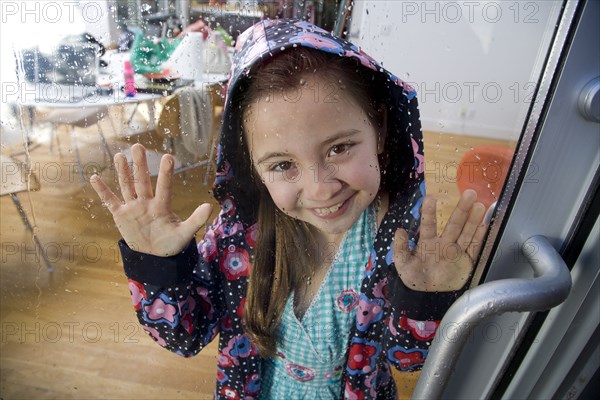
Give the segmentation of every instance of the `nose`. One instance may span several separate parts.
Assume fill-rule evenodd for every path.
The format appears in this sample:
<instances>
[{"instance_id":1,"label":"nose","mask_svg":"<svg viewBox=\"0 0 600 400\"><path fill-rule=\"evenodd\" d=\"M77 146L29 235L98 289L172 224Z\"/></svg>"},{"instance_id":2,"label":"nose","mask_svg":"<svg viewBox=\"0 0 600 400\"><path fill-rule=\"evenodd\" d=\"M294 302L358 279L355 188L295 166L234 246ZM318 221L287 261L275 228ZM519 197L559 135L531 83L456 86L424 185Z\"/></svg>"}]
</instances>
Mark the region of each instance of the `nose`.
<instances>
[{"instance_id":1,"label":"nose","mask_svg":"<svg viewBox=\"0 0 600 400\"><path fill-rule=\"evenodd\" d=\"M307 200L315 202L326 201L334 197L342 188L343 184L337 177L337 168L335 164L331 163L327 163L325 164L316 164L311 167L308 172L302 177L303 181L303 197Z\"/></svg>"}]
</instances>

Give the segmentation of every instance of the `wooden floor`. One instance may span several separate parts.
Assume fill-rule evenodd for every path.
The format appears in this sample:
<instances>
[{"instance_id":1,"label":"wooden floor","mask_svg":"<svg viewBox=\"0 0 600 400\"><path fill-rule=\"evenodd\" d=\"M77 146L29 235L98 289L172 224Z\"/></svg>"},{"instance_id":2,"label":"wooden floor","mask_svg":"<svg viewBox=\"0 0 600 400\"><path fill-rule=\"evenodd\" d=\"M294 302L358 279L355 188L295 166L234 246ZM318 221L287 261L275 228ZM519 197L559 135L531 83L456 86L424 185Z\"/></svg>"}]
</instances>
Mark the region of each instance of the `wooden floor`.
<instances>
[{"instance_id":1,"label":"wooden floor","mask_svg":"<svg viewBox=\"0 0 600 400\"><path fill-rule=\"evenodd\" d=\"M134 315L116 244L119 237L108 211L101 206L88 182L80 186L75 167L75 156L67 132L60 131L61 157L55 149L51 152L47 140L41 139L29 149L30 162L41 183L41 191L18 194L35 227L35 231L55 269L50 274L38 260L31 234L26 231L9 196L0 198L1 229L0 308L1 331L0 350L0 399L196 399L211 398L215 380L216 348L215 342L195 358L186 359L161 349L141 330ZM210 201L209 187L202 185L204 169L200 168L176 177L174 207L178 214L185 217L201 202ZM436 160L441 163L457 161L464 152L488 140L429 133L426 137L428 160ZM102 176L115 184L113 171L102 151L95 128L88 128L78 133L86 178L102 167ZM440 197L440 216L445 219L458 195L456 184L450 179L433 179L428 191ZM131 139L110 134L108 140L113 151L126 148L138 139L150 147L160 147L161 139L154 134L141 135ZM405 396L412 388L414 380L398 384ZM25 161L25 154L16 157Z\"/></svg>"}]
</instances>

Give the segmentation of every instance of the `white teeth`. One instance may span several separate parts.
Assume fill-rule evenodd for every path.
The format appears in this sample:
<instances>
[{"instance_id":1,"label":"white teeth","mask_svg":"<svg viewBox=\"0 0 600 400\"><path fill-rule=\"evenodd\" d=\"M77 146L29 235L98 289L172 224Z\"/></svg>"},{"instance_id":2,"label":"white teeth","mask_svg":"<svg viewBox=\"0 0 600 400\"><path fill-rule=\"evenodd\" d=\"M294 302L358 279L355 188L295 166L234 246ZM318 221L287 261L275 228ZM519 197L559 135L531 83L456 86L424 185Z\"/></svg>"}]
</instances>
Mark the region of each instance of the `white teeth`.
<instances>
[{"instance_id":1,"label":"white teeth","mask_svg":"<svg viewBox=\"0 0 600 400\"><path fill-rule=\"evenodd\" d=\"M323 216L328 215L335 212L340 209L343 204L343 202L328 208L317 208L315 209L316 213Z\"/></svg>"}]
</instances>

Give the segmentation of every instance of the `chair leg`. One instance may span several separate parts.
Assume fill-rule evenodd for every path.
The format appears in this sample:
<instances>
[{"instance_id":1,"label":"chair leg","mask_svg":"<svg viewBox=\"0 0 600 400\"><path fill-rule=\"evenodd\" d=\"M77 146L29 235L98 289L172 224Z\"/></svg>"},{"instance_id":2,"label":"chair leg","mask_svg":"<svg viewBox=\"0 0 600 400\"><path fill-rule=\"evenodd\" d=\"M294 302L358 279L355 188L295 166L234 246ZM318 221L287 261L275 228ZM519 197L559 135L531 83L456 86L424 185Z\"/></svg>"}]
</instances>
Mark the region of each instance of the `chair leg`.
<instances>
[{"instance_id":1,"label":"chair leg","mask_svg":"<svg viewBox=\"0 0 600 400\"><path fill-rule=\"evenodd\" d=\"M79 173L80 183L83 186L84 182L83 168L81 164L81 160L77 142L76 134L76 130L72 127L71 128L71 138L72 144L75 150L77 161L78 169Z\"/></svg>"},{"instance_id":2,"label":"chair leg","mask_svg":"<svg viewBox=\"0 0 600 400\"><path fill-rule=\"evenodd\" d=\"M213 133L210 148L210 152L207 164L206 171L204 178L204 185L208 185L208 182L209 176L211 172L213 161L213 159L217 144L217 138Z\"/></svg>"},{"instance_id":3,"label":"chair leg","mask_svg":"<svg viewBox=\"0 0 600 400\"><path fill-rule=\"evenodd\" d=\"M135 103L133 110L128 118L126 122L126 126L129 126L134 117L139 105L139 103Z\"/></svg>"},{"instance_id":4,"label":"chair leg","mask_svg":"<svg viewBox=\"0 0 600 400\"><path fill-rule=\"evenodd\" d=\"M102 130L99 121L97 124L98 127L98 131L102 141L104 147L107 154L109 158L109 165L112 159L112 154L108 145L105 137Z\"/></svg>"},{"instance_id":5,"label":"chair leg","mask_svg":"<svg viewBox=\"0 0 600 400\"><path fill-rule=\"evenodd\" d=\"M48 259L42 246L34 232L32 227L26 214L16 194L11 193L11 197L21 217L21 218L27 229L33 236L34 241L39 253L43 259L46 266L48 272L52 272L54 269Z\"/></svg>"},{"instance_id":6,"label":"chair leg","mask_svg":"<svg viewBox=\"0 0 600 400\"><path fill-rule=\"evenodd\" d=\"M54 143L56 140L56 146L58 150L59 158L62 159L62 153L60 144L58 128L57 128L56 124L52 123L51 125L50 144L50 153L54 154Z\"/></svg>"},{"instance_id":7,"label":"chair leg","mask_svg":"<svg viewBox=\"0 0 600 400\"><path fill-rule=\"evenodd\" d=\"M112 129L113 133L114 136L118 135L118 133L115 126L114 121L110 113L110 109L107 116L111 124Z\"/></svg>"}]
</instances>

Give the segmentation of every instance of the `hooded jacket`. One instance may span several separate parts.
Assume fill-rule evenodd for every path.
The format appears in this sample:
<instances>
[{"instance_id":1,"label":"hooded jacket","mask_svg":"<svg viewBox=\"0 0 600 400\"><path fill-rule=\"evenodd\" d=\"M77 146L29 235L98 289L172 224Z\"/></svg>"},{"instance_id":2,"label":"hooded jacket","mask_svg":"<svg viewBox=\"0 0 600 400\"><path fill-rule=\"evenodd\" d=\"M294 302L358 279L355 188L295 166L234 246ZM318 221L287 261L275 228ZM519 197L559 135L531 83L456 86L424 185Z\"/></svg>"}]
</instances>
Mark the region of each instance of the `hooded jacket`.
<instances>
[{"instance_id":1,"label":"hooded jacket","mask_svg":"<svg viewBox=\"0 0 600 400\"><path fill-rule=\"evenodd\" d=\"M250 78L252 70L266 60L294 47L303 46L351 58L372 77L372 83L380 88L387 108L386 164L381 166L382 182L389 194L389 208L378 229L369 260L365 266L357 310L361 317L356 319L349 336L340 397L347 399L396 398L395 383L391 376L390 365L402 371L419 370L426 359L429 346L443 315L459 292L431 293L413 291L404 285L396 272L391 244L396 230L402 228L409 232L409 243L414 246L418 238L421 201L425 193L422 134L415 91L354 45L315 26L299 20L264 20L245 31L238 39L229 82L217 159L217 169L213 193L222 210L197 246L194 239L179 255L164 258L135 252L121 240L120 245L135 310L144 329L160 345L182 356L193 356L218 336L219 349L215 398L223 399L256 399L260 392L261 357L243 328L242 319L251 260L257 234L256 197L249 171L239 165L244 154L240 144L242 118L238 103L243 87Z\"/></svg>"}]
</instances>

